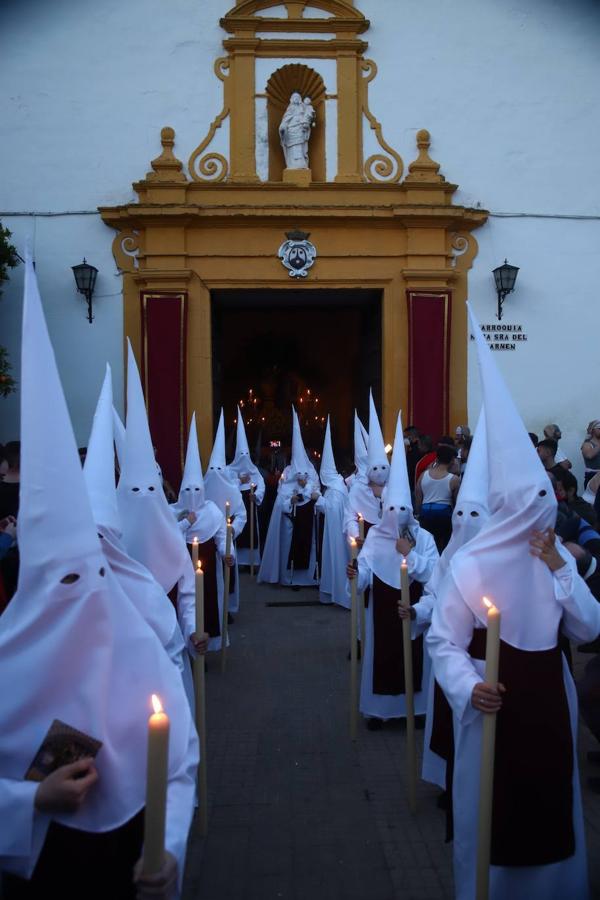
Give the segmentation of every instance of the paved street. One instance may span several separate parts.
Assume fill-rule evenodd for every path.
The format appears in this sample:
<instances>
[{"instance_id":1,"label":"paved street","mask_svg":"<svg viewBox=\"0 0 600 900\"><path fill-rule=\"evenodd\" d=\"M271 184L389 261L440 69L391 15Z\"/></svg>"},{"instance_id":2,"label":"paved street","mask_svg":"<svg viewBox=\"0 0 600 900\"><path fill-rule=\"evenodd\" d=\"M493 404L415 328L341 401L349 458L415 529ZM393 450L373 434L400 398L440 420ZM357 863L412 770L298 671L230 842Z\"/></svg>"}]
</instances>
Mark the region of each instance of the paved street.
<instances>
[{"instance_id":1,"label":"paved street","mask_svg":"<svg viewBox=\"0 0 600 900\"><path fill-rule=\"evenodd\" d=\"M451 847L444 843L444 816L436 806L437 789L420 782L418 814L413 818L406 808L404 786L404 733L398 725L370 733L361 725L356 745L349 740L348 689L349 614L336 607L314 605L318 592L257 586L243 575L241 611L231 629L232 642L226 675L221 675L217 657L210 656L207 680L209 743L209 835L203 840L192 830L183 900L437 900L453 897ZM584 795L594 897L600 897L600 796ZM583 782L593 771L583 760L594 741L581 725L580 760Z\"/></svg>"}]
</instances>

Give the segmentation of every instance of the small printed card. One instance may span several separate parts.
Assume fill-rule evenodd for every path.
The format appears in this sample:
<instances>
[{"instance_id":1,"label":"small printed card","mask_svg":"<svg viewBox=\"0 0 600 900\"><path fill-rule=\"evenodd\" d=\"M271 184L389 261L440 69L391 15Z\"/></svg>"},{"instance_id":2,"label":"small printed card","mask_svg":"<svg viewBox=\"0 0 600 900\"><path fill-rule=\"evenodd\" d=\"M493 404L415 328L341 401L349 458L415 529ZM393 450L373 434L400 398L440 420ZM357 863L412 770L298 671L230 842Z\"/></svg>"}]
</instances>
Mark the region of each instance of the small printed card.
<instances>
[{"instance_id":1,"label":"small printed card","mask_svg":"<svg viewBox=\"0 0 600 900\"><path fill-rule=\"evenodd\" d=\"M40 782L48 775L57 769L81 759L90 757L95 758L103 743L59 720L54 719L26 774L24 779Z\"/></svg>"}]
</instances>

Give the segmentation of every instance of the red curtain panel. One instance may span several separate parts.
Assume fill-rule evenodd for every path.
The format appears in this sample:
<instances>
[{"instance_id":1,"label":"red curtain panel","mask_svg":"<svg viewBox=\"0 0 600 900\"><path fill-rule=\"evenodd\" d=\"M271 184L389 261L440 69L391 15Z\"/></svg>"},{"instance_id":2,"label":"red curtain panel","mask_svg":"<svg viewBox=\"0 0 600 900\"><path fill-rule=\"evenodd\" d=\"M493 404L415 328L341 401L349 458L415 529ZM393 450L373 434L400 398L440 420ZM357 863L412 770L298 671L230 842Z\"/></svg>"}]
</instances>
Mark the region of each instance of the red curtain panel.
<instances>
[{"instance_id":1,"label":"red curtain panel","mask_svg":"<svg viewBox=\"0 0 600 900\"><path fill-rule=\"evenodd\" d=\"M449 293L421 292L407 291L409 339L409 421L424 433L429 434L435 439L449 431L449 373L450 349L451 298Z\"/></svg>"}]
</instances>

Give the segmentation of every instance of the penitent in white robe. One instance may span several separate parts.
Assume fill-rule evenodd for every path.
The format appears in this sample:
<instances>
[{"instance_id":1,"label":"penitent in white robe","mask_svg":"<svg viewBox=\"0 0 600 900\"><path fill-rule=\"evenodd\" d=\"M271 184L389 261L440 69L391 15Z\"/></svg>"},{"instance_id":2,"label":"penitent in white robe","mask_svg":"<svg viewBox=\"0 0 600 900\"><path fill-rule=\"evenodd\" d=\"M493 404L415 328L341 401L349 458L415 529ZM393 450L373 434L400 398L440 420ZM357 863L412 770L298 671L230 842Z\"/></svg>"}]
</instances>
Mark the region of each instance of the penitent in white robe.
<instances>
[{"instance_id":1,"label":"penitent in white robe","mask_svg":"<svg viewBox=\"0 0 600 900\"><path fill-rule=\"evenodd\" d=\"M366 637L363 663L361 672L360 711L364 716L384 719L401 718L406 715L405 694L394 695L374 694L373 688L374 625L373 620L373 603L370 601L366 614ZM423 529L418 529L416 536L416 544L407 558L409 580L424 583L428 580L439 557L433 536ZM420 715L426 712L429 677L431 666L429 657L424 644L423 653L423 673L421 690L414 694L415 714ZM368 587L372 587L373 572L359 553L358 558L358 592L363 592ZM413 624L413 639L416 634ZM398 580L400 570L398 565Z\"/></svg>"},{"instance_id":2,"label":"penitent in white robe","mask_svg":"<svg viewBox=\"0 0 600 900\"><path fill-rule=\"evenodd\" d=\"M320 583L320 595L322 602L334 603L349 609L350 603L346 589L346 566L350 557L349 546L344 535L344 525L347 503L347 492L328 487L323 498L324 527L321 564Z\"/></svg>"},{"instance_id":3,"label":"penitent in white robe","mask_svg":"<svg viewBox=\"0 0 600 900\"><path fill-rule=\"evenodd\" d=\"M475 900L475 884L482 721L482 714L471 706L471 696L474 685L484 680L485 661L471 659L468 650L477 622L450 574L444 583L444 590L434 608L427 643L432 657L435 675L451 705L454 715L455 761L453 784L455 893L457 900ZM490 900L586 900L589 895L585 841L576 750L577 722L577 697L572 677L563 657L563 676L569 708L574 751L573 784L573 820L575 835L575 854L565 860L544 866L490 867ZM554 573L554 599L562 608L562 630L567 637L580 643L594 639L600 631L600 607L576 572L573 560L568 560L566 566Z\"/></svg>"},{"instance_id":4,"label":"penitent in white robe","mask_svg":"<svg viewBox=\"0 0 600 900\"><path fill-rule=\"evenodd\" d=\"M293 531L293 525L291 519L293 508L290 491L282 491L278 495L273 508L263 552L262 562L257 577L258 582L276 583L293 586L316 586L318 582L315 577L317 560L316 547L316 530L313 522L313 536L309 566L306 570L297 569L291 570L287 566ZM315 513L323 507L323 499L320 495L315 505ZM298 506L306 505L308 500Z\"/></svg>"},{"instance_id":5,"label":"penitent in white robe","mask_svg":"<svg viewBox=\"0 0 600 900\"><path fill-rule=\"evenodd\" d=\"M261 561L260 544L259 518L257 514L258 507L262 504L265 492L265 483L261 476L260 482L257 479L255 493L255 518L254 541L254 548L253 555L249 547L237 547L237 564L243 566L249 566L252 562L255 566L259 566ZM251 486L249 483L245 484L239 483L239 489L243 494L250 490ZM250 525L249 520L246 526L246 531L248 532Z\"/></svg>"}]
</instances>

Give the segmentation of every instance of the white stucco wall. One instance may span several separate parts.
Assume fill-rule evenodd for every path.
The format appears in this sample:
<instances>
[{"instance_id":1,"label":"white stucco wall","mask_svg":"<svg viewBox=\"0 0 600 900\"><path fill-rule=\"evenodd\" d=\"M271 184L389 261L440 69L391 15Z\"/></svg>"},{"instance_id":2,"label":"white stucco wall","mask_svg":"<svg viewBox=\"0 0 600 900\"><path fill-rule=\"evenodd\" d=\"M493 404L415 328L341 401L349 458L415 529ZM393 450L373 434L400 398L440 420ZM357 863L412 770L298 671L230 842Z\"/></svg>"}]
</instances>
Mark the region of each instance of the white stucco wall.
<instances>
[{"instance_id":1,"label":"white stucco wall","mask_svg":"<svg viewBox=\"0 0 600 900\"><path fill-rule=\"evenodd\" d=\"M386 140L400 152L406 165L415 157L415 131L426 126L432 134L432 153L448 180L461 184L455 202L478 203L495 213L538 214L546 217L494 217L476 233L480 250L470 277L470 296L480 320L493 323L496 297L490 271L506 257L521 268L515 294L508 296L504 321L523 324L529 340L514 352L496 354L529 428L540 432L546 421L558 421L563 429L565 451L576 458L584 424L598 415L596 348L600 311L596 295L600 265L600 191L595 171L600 154L600 52L600 8L590 0L512 0L461 0L461 4L443 4L436 0L363 0L357 4L371 21L368 56L376 60L380 72L370 87L370 108L382 123ZM5 212L92 210L132 198L131 183L144 175L151 159L159 153L159 128L168 124L176 128L176 154L185 162L221 108L222 84L213 74L213 60L222 53L219 19L228 9L228 0L130 0L126 4L112 0L55 0L52 4L23 0L0 8L0 78L4 88L0 121L0 214L21 249L27 236L33 239L41 290L79 443L85 442L106 359L113 364L118 398L122 389L122 316L119 279L111 253L112 232L96 216L12 217ZM22 273L16 270L0 304L0 340L9 345L17 372ZM86 323L84 300L76 295L71 269L84 255L99 269L93 326ZM0 404L0 441L18 434L18 395ZM471 425L476 417L479 392L475 368L471 367L469 406Z\"/></svg>"}]
</instances>

